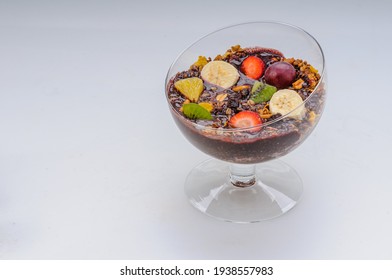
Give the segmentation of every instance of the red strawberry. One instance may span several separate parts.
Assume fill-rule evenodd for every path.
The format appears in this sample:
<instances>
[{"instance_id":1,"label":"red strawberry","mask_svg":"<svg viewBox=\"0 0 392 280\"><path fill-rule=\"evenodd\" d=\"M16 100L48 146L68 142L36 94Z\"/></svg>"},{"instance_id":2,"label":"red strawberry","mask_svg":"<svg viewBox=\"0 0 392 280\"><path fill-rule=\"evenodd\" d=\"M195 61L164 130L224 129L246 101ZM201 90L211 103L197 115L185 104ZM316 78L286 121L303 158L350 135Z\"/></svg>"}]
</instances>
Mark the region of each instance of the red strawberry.
<instances>
[{"instance_id":1,"label":"red strawberry","mask_svg":"<svg viewBox=\"0 0 392 280\"><path fill-rule=\"evenodd\" d=\"M232 117L229 122L229 125L234 128L244 128L253 127L262 124L262 121L259 115L259 114L256 113L252 111L241 111ZM251 132L255 132L259 131L261 127L256 127L250 130Z\"/></svg>"},{"instance_id":2,"label":"red strawberry","mask_svg":"<svg viewBox=\"0 0 392 280\"><path fill-rule=\"evenodd\" d=\"M256 80L260 78L263 74L265 69L265 64L261 58L254 56L249 56L242 62L241 67L241 71L248 77Z\"/></svg>"}]
</instances>

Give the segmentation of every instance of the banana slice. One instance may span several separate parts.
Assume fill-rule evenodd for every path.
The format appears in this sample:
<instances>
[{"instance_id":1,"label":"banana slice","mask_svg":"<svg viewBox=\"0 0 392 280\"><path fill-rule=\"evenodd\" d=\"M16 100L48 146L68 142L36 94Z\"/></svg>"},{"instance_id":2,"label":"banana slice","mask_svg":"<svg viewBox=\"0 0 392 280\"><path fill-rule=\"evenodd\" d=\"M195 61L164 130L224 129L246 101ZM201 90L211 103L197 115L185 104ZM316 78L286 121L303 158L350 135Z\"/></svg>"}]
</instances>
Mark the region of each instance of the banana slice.
<instances>
[{"instance_id":1,"label":"banana slice","mask_svg":"<svg viewBox=\"0 0 392 280\"><path fill-rule=\"evenodd\" d=\"M282 89L273 94L269 104L269 109L272 114L276 114L280 113L281 115L285 115L291 113L287 116L294 118L301 119L305 116L305 107L302 99L300 95L296 91L287 89ZM290 112L295 109L296 111Z\"/></svg>"},{"instance_id":2,"label":"banana slice","mask_svg":"<svg viewBox=\"0 0 392 280\"><path fill-rule=\"evenodd\" d=\"M226 89L234 85L238 80L240 76L237 69L232 65L224 61L211 61L204 66L201 72L201 76L203 80L207 82L218 86Z\"/></svg>"}]
</instances>

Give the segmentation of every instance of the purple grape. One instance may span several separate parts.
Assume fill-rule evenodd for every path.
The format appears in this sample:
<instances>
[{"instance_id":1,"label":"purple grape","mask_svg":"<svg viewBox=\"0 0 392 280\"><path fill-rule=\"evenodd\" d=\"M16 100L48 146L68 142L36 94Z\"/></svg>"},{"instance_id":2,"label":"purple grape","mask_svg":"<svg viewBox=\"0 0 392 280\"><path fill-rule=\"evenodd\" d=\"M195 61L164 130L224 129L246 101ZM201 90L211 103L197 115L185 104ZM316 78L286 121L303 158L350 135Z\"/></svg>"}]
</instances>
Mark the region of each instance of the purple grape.
<instances>
[{"instance_id":1,"label":"purple grape","mask_svg":"<svg viewBox=\"0 0 392 280\"><path fill-rule=\"evenodd\" d=\"M281 61L275 63L271 65L266 69L264 77L267 84L273 85L279 89L287 88L293 83L296 76L296 71L294 67L289 63Z\"/></svg>"}]
</instances>

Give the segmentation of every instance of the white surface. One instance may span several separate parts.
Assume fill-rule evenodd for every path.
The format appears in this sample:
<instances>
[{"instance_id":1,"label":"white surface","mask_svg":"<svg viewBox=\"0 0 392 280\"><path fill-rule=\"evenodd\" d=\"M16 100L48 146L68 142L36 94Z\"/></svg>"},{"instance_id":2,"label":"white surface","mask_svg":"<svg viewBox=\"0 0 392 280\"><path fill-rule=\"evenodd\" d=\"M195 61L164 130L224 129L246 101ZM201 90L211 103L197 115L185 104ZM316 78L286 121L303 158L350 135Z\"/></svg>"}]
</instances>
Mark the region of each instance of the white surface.
<instances>
[{"instance_id":1,"label":"white surface","mask_svg":"<svg viewBox=\"0 0 392 280\"><path fill-rule=\"evenodd\" d=\"M245 1L249 7L244 9L239 1L193 1L193 7L183 1L167 1L136 4L131 1L56 1L2 1L0 7L0 259L354 259L392 259L392 190L390 166L392 137L391 118L392 95L390 91L392 63L390 53L392 47L390 10L392 6L388 1L290 1ZM183 181L192 167L208 157L197 150L183 138L170 116L164 96L164 79L169 66L179 52L201 36L223 26L246 21L268 19L285 21L302 27L317 38L326 54L329 82L328 102L323 118L310 138L299 149L282 159L297 169L304 181L305 191L301 203L284 217L256 224L242 225L220 222L202 215L188 204L183 193Z\"/></svg>"}]
</instances>

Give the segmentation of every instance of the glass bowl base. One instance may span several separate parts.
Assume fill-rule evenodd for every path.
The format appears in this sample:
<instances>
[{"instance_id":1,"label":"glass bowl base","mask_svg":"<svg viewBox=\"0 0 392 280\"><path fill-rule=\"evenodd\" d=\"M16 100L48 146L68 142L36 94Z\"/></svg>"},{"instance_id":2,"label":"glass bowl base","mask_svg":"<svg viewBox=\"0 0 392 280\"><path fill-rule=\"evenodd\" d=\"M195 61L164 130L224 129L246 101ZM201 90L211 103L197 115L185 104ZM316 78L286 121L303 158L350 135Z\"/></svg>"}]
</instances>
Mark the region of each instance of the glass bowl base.
<instances>
[{"instance_id":1,"label":"glass bowl base","mask_svg":"<svg viewBox=\"0 0 392 280\"><path fill-rule=\"evenodd\" d=\"M185 192L192 205L202 212L212 217L229 222L242 223L251 223L271 219L279 216L287 212L297 204L303 192L303 187L302 180L294 169L285 163L279 160L273 160L255 165L255 179L253 185L245 187L239 187L232 184L230 178L230 163L225 162L214 159L210 159L194 167L187 177L185 184Z\"/></svg>"}]
</instances>

